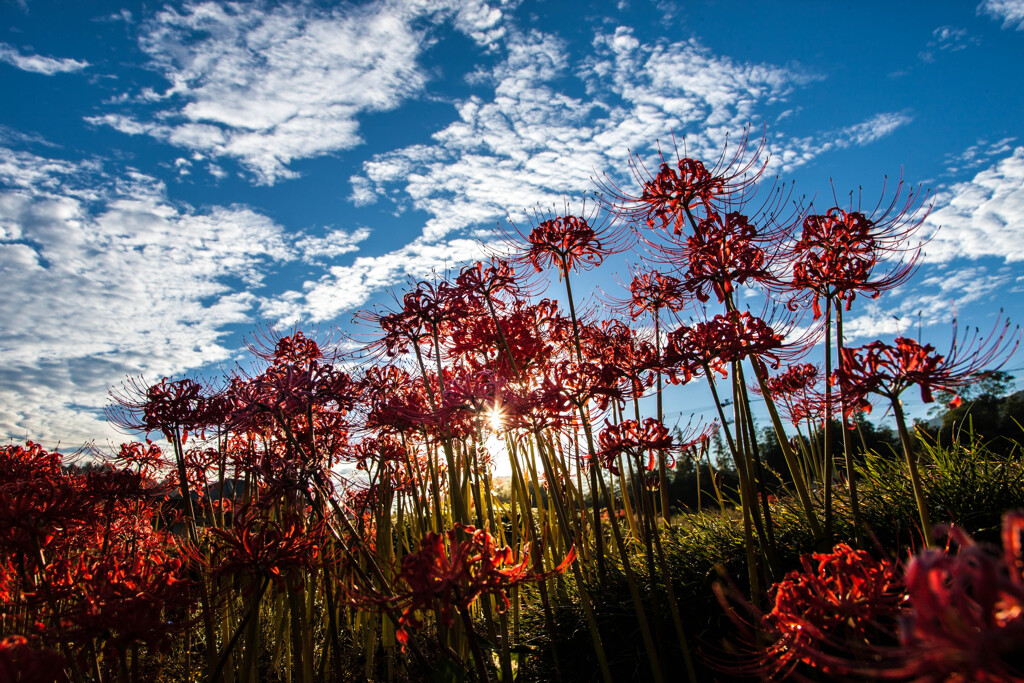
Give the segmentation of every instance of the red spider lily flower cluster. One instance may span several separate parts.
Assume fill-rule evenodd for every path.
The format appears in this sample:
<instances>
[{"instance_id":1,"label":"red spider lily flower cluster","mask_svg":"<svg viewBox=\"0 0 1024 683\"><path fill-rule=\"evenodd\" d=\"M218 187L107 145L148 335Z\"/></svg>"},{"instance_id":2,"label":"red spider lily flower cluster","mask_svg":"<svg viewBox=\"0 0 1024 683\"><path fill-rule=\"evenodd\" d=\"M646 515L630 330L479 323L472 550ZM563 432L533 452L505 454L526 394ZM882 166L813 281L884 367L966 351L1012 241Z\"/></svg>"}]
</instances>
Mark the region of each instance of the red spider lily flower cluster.
<instances>
[{"instance_id":1,"label":"red spider lily flower cluster","mask_svg":"<svg viewBox=\"0 0 1024 683\"><path fill-rule=\"evenodd\" d=\"M961 528L939 526L937 536L944 532L959 546L956 553L932 549L915 556L907 566L905 580L908 603L912 608L900 623L900 646L905 652L901 673L916 680L936 680L940 678L988 682L1024 680L1024 595L1024 512L1010 512L1003 519L1003 558L976 544Z\"/></svg>"},{"instance_id":2,"label":"red spider lily flower cluster","mask_svg":"<svg viewBox=\"0 0 1024 683\"><path fill-rule=\"evenodd\" d=\"M296 514L289 512L277 520L266 510L250 507L235 516L235 523L230 529L211 529L213 544L213 559L209 562L216 575L229 576L240 575L273 581L279 590L285 590L289 577L302 581L306 570L319 565L323 543L323 529L319 526L310 529ZM204 562L201 552L193 550L191 555ZM247 595L257 588L252 583L247 590Z\"/></svg>"},{"instance_id":3,"label":"red spider lily flower cluster","mask_svg":"<svg viewBox=\"0 0 1024 683\"><path fill-rule=\"evenodd\" d=\"M757 243L763 238L747 217L736 211L723 216L714 212L701 220L687 242L686 252L688 263L686 286L702 302L709 301L708 286L721 304L739 283L768 277L765 250Z\"/></svg>"},{"instance_id":4,"label":"red spider lily flower cluster","mask_svg":"<svg viewBox=\"0 0 1024 683\"><path fill-rule=\"evenodd\" d=\"M750 356L769 359L777 367L779 362L775 352L783 346L783 336L777 333L762 319L745 312L733 311L715 316L710 320L698 323L691 327L684 325L669 334L664 363L679 381L688 381L706 365L713 370L724 372L722 366L727 363L741 360Z\"/></svg>"},{"instance_id":5,"label":"red spider lily flower cluster","mask_svg":"<svg viewBox=\"0 0 1024 683\"><path fill-rule=\"evenodd\" d=\"M164 650L182 625L168 622L167 611L189 609L192 583L184 562L175 552L174 537L153 527L167 488L157 486L145 470L99 469L82 474L64 470L61 456L32 444L0 448L0 623L7 632L21 633L26 639L4 640L0 666L21 666L26 680L57 680L51 675L71 660L78 661L91 646L116 656L138 642L155 651ZM158 458L159 450L138 444L121 449L127 460L146 463ZM61 655L52 651L60 645Z\"/></svg>"},{"instance_id":6,"label":"red spider lily flower cluster","mask_svg":"<svg viewBox=\"0 0 1024 683\"><path fill-rule=\"evenodd\" d=\"M695 215L714 213L729 203L740 203L748 190L753 187L767 166L761 160L764 142L748 155L748 139L745 135L729 156L727 143L721 155L711 168L699 159L677 154L675 163L671 164L661 155L657 174L650 173L639 158L631 160L633 176L641 188L639 195L631 195L613 186L606 188L615 208L627 216L643 221L650 229L667 230L671 227L675 235L681 235L686 222L696 223Z\"/></svg>"},{"instance_id":7,"label":"red spider lily flower cluster","mask_svg":"<svg viewBox=\"0 0 1024 683\"><path fill-rule=\"evenodd\" d=\"M895 400L908 386L916 385L920 388L922 401L928 403L933 401L933 391L940 390L955 394L956 389L987 371L998 369L1016 349L1020 339L1019 327L1011 333L1009 320L1000 327L998 321L993 335L984 341L976 332L958 340L954 326L954 338L949 351L946 355L937 354L931 345L923 345L914 339L899 337L891 344L877 341L862 347L842 349L842 364L835 374L835 379L846 396L848 410L871 411L866 395L876 393Z\"/></svg>"},{"instance_id":8,"label":"red spider lily flower cluster","mask_svg":"<svg viewBox=\"0 0 1024 683\"><path fill-rule=\"evenodd\" d=\"M593 267L600 265L604 261L605 253L595 231L585 218L568 215L543 221L531 231L528 237L530 247L525 256L538 273L552 266L563 276L572 270L576 270L582 266Z\"/></svg>"},{"instance_id":9,"label":"red spider lily flower cluster","mask_svg":"<svg viewBox=\"0 0 1024 683\"><path fill-rule=\"evenodd\" d=\"M847 311L858 293L867 294L873 298L906 282L916 270L919 251L912 238L929 212L916 205L920 194L912 191L899 203L902 179L888 207L876 206L869 216L860 210L844 210L836 206L821 214L807 216L803 219L800 237L790 248L787 260L793 262L791 287L811 295L815 320L821 316L820 298L844 302ZM895 261L881 274L873 273L882 262L895 257Z\"/></svg>"},{"instance_id":10,"label":"red spider lily flower cluster","mask_svg":"<svg viewBox=\"0 0 1024 683\"><path fill-rule=\"evenodd\" d=\"M778 638L764 653L765 665L771 667L771 677L788 674L799 662L814 663L826 674L843 675L850 672L836 662L829 662L829 652L845 653L846 648L876 639L880 630L890 625L899 612L903 598L899 576L894 565L886 560L877 560L865 551L854 550L847 545L839 544L830 552L801 558L802 570L788 573L774 588L774 605L763 621L763 626Z\"/></svg>"},{"instance_id":11,"label":"red spider lily flower cluster","mask_svg":"<svg viewBox=\"0 0 1024 683\"><path fill-rule=\"evenodd\" d=\"M1024 680L1024 665L1019 657L1024 645L1024 512L1010 512L1004 517L1002 555L980 545L961 529L940 524L936 535L946 534L958 549L924 549L901 567L840 544L830 553L801 558L802 569L790 573L775 586L773 610L763 615L747 603L760 629L771 637L771 644L752 647L748 661L719 664L723 672L757 674L766 680L810 680L809 669L828 676L862 680L923 681L982 681L991 683ZM747 631L750 645L758 638Z\"/></svg>"},{"instance_id":12,"label":"red spider lily flower cluster","mask_svg":"<svg viewBox=\"0 0 1024 683\"><path fill-rule=\"evenodd\" d=\"M677 278L657 271L652 271L648 273L641 273L633 278L629 286L631 297L628 306L630 314L634 319L646 312L655 312L666 308L674 312L680 311L686 304L686 292L683 282Z\"/></svg>"},{"instance_id":13,"label":"red spider lily flower cluster","mask_svg":"<svg viewBox=\"0 0 1024 683\"><path fill-rule=\"evenodd\" d=\"M668 429L663 423L654 418L647 418L641 423L636 420L627 420L614 424L609 424L600 432L598 439L601 449L598 455L602 465L615 474L620 474L616 463L621 454L631 455L639 461L646 453L647 461L644 467L649 471L655 467L655 454L659 452L669 453L682 450L681 445L676 443Z\"/></svg>"},{"instance_id":14,"label":"red spider lily flower cluster","mask_svg":"<svg viewBox=\"0 0 1024 683\"><path fill-rule=\"evenodd\" d=\"M386 601L403 608L396 637L403 645L408 642L409 631L422 628L423 622L416 612L433 611L442 622L450 626L454 624L453 608L463 612L483 594L498 598L498 610L503 613L509 606L506 589L525 583L544 580L554 574L563 572L576 557L574 547L552 572L536 573L532 571L528 552L521 552L522 561L516 564L511 547L498 548L488 531L458 524L445 535L430 532L421 540L419 551L403 556L398 579L409 588Z\"/></svg>"}]
</instances>

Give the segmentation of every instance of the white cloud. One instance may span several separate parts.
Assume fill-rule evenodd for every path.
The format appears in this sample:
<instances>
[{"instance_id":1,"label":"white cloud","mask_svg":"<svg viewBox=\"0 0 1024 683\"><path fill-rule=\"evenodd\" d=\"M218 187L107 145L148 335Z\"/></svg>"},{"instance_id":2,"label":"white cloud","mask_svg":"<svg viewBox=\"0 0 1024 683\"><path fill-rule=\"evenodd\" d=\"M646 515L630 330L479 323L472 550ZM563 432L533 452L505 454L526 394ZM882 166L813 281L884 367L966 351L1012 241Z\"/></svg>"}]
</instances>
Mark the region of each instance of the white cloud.
<instances>
[{"instance_id":1,"label":"white cloud","mask_svg":"<svg viewBox=\"0 0 1024 683\"><path fill-rule=\"evenodd\" d=\"M360 228L351 232L338 229L329 229L324 236L305 236L295 241L295 247L301 254L302 260L307 263L323 263L325 259L333 259L341 255L357 251L359 243L367 239L370 235L370 229Z\"/></svg>"},{"instance_id":2,"label":"white cloud","mask_svg":"<svg viewBox=\"0 0 1024 683\"><path fill-rule=\"evenodd\" d=\"M381 0L360 6L349 5L329 11L309 3L236 5L207 2L188 3L179 10L166 7L147 23L139 44L171 85L165 92L142 91L134 103L151 102L157 109L151 120L111 112L88 119L95 124L109 125L128 134L146 134L178 146L240 161L264 184L295 176L289 165L292 161L349 149L361 143L358 117L370 112L392 109L423 90L428 76L416 61L432 40L422 23L448 20L487 49L503 36L502 11L478 0Z\"/></svg>"},{"instance_id":3,"label":"white cloud","mask_svg":"<svg viewBox=\"0 0 1024 683\"><path fill-rule=\"evenodd\" d=\"M863 122L851 125L837 130L816 135L783 141L780 149L775 150L775 165L780 171L788 172L822 154L834 150L867 145L887 136L900 127L909 124L914 119L906 112L888 112L878 114Z\"/></svg>"},{"instance_id":4,"label":"white cloud","mask_svg":"<svg viewBox=\"0 0 1024 683\"><path fill-rule=\"evenodd\" d=\"M971 180L954 184L934 197L935 208L926 220L925 231L931 238L924 248L926 261L945 262L957 258L979 258L988 256L1001 258L1010 263L1024 260L1024 145L994 165L977 173Z\"/></svg>"},{"instance_id":5,"label":"white cloud","mask_svg":"<svg viewBox=\"0 0 1024 683\"><path fill-rule=\"evenodd\" d=\"M981 14L986 14L994 19L1003 21L1003 28L1014 28L1019 31L1024 29L1024 0L985 0L978 5L977 12Z\"/></svg>"},{"instance_id":6,"label":"white cloud","mask_svg":"<svg viewBox=\"0 0 1024 683\"><path fill-rule=\"evenodd\" d=\"M480 241L469 239L455 239L444 242L434 243L418 240L382 256L357 258L352 265L331 267L328 273L318 280L305 283L302 293L293 291L269 298L263 303L260 312L263 317L289 324L300 320L314 322L331 320L347 313L353 313L373 295L389 288L407 278L418 280L431 278L435 274L442 275L449 269L457 268L463 263L484 257L485 249Z\"/></svg>"},{"instance_id":7,"label":"white cloud","mask_svg":"<svg viewBox=\"0 0 1024 683\"><path fill-rule=\"evenodd\" d=\"M161 182L133 171L118 178L103 173L96 164L60 161L0 148L0 267L7 296L0 298L0 343L4 360L0 375L0 432L11 437L62 438L73 442L113 435L98 412L107 401L107 387L139 372L153 380L228 359L233 352L220 343L228 325L249 322L257 299L248 290L259 286L269 265L295 258L278 225L246 207L214 207L200 212L170 203Z\"/></svg>"},{"instance_id":8,"label":"white cloud","mask_svg":"<svg viewBox=\"0 0 1024 683\"><path fill-rule=\"evenodd\" d=\"M921 62L930 63L935 62L935 51L957 52L965 49L970 45L977 45L979 42L978 38L970 36L966 29L949 26L942 26L933 30L933 39L927 43L926 49L918 54Z\"/></svg>"},{"instance_id":9,"label":"white cloud","mask_svg":"<svg viewBox=\"0 0 1024 683\"><path fill-rule=\"evenodd\" d=\"M91 65L87 62L68 58L61 59L36 55L29 55L23 54L15 47L5 43L0 43L0 61L7 63L21 70L50 76L59 73L68 73L80 71Z\"/></svg>"},{"instance_id":10,"label":"white cloud","mask_svg":"<svg viewBox=\"0 0 1024 683\"><path fill-rule=\"evenodd\" d=\"M396 201L400 211L410 207L430 215L418 239L384 256L358 259L350 266L337 266L323 278L265 303L263 314L290 320L308 316L321 321L365 303L369 297L405 276L420 277L440 265L439 255L444 255L449 266L460 258L476 258L482 251L476 242L464 240L525 209L555 207L594 189L594 176L607 172L626 182L629 150L650 154L658 140L674 132L685 136L687 154L716 158L729 135L741 135L745 126L757 122L759 108L782 101L795 87L815 80L815 76L769 65L747 64L717 56L695 41L646 45L623 27L595 38L593 55L582 65L574 65L559 38L539 32L511 33L506 43L507 57L490 72L474 71L474 83L493 85L493 97L474 96L458 104L458 120L432 135L432 141L377 155L363 164L363 174L351 178L351 200L363 206L384 196ZM794 167L831 148L868 144L910 120L905 114L882 114L842 131L791 143L776 137L769 143L777 157ZM570 95L558 86L567 79L577 79L587 87L586 99Z\"/></svg>"},{"instance_id":11,"label":"white cloud","mask_svg":"<svg viewBox=\"0 0 1024 683\"><path fill-rule=\"evenodd\" d=\"M1001 156L1012 151L1013 147L1012 143L1016 141L1016 137L1006 137L991 143L985 139L979 139L977 143L968 147L961 153L947 156L947 173L954 174L979 167L990 161L992 157Z\"/></svg>"}]
</instances>

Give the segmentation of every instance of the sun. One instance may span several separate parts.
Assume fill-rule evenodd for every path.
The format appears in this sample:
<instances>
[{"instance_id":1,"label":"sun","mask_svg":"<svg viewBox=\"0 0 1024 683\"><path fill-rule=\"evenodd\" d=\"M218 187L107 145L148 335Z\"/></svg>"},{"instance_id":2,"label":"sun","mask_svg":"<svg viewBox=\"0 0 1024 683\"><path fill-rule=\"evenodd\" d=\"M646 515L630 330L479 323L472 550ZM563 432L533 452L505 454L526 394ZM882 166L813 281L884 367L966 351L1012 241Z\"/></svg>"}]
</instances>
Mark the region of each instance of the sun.
<instances>
[{"instance_id":1,"label":"sun","mask_svg":"<svg viewBox=\"0 0 1024 683\"><path fill-rule=\"evenodd\" d=\"M499 405L495 404L485 413L489 430L493 433L497 434L502 432L504 428L504 412Z\"/></svg>"}]
</instances>

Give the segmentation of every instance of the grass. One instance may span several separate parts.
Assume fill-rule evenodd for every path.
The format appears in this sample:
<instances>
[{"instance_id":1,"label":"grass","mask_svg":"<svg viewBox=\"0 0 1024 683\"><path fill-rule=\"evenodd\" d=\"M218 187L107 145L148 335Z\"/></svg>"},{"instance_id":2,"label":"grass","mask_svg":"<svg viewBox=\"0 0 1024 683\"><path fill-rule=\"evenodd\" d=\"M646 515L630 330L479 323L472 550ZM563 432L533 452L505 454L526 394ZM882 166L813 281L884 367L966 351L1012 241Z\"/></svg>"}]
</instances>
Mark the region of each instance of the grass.
<instances>
[{"instance_id":1,"label":"grass","mask_svg":"<svg viewBox=\"0 0 1024 683\"><path fill-rule=\"evenodd\" d=\"M698 651L698 674L701 680L715 680L715 672L706 665L709 659L728 656L735 629L713 593L713 584L727 579L746 592L746 563L741 518L734 509L677 515L663 533L663 543L676 596L683 609L688 638ZM1008 457L994 454L974 439L966 438L946 448L921 440L922 474L927 500L935 524L958 524L980 541L998 543L1001 518L1007 510L1024 508L1024 468L1018 448ZM914 497L901 460L895 453L872 453L863 458L858 475L862 517L868 529L862 544L868 549L902 561L923 545ZM534 653L520 671L517 681L551 681L556 654L563 681L595 681L599 678L582 610L567 608L558 615L559 631L554 645L541 634ZM597 615L616 680L646 680L649 674L624 581L609 581L603 589ZM785 572L798 568L800 555L828 549L817 546L795 499L783 495L772 507L781 565ZM634 545L634 554L645 605L651 613L658 614L665 590L659 578L646 574L642 546ZM841 486L834 489L837 506L834 533L830 543L857 543ZM681 671L682 655L667 638L658 643L666 671ZM670 633L670 623L656 631Z\"/></svg>"}]
</instances>

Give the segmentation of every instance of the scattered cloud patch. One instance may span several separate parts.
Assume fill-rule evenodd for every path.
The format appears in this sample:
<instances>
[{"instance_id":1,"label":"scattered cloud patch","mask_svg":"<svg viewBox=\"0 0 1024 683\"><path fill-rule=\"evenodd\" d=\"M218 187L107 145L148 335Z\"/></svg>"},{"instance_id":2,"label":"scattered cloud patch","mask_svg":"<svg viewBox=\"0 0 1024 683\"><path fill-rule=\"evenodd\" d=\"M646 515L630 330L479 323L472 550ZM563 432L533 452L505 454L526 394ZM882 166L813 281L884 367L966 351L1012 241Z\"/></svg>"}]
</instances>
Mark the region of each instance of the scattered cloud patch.
<instances>
[{"instance_id":1,"label":"scattered cloud patch","mask_svg":"<svg viewBox=\"0 0 1024 683\"><path fill-rule=\"evenodd\" d=\"M1024 0L984 0L977 8L977 13L987 15L997 21L1001 20L1003 29L1012 28L1018 31L1024 30Z\"/></svg>"},{"instance_id":2,"label":"scattered cloud patch","mask_svg":"<svg viewBox=\"0 0 1024 683\"><path fill-rule=\"evenodd\" d=\"M1016 142L1016 137L1006 137L994 142L982 139L959 154L947 156L947 174L956 174L979 167L989 162L993 157L1002 156L1013 150L1012 143Z\"/></svg>"},{"instance_id":3,"label":"scattered cloud patch","mask_svg":"<svg viewBox=\"0 0 1024 683\"><path fill-rule=\"evenodd\" d=\"M781 149L774 150L774 166L783 172L789 172L826 152L871 144L891 134L899 128L912 122L913 118L908 112L889 112L878 114L865 121L830 132L784 141Z\"/></svg>"},{"instance_id":4,"label":"scattered cloud patch","mask_svg":"<svg viewBox=\"0 0 1024 683\"><path fill-rule=\"evenodd\" d=\"M179 9L167 7L143 24L140 46L171 85L163 91L144 90L126 102L132 105L150 104L154 110L151 116L113 112L92 117L89 121L132 135L148 135L180 147L240 161L261 183L270 184L297 175L288 165L293 161L346 150L360 144L359 117L367 113L393 109L422 91L428 76L416 61L432 39L422 23L449 21L487 50L504 35L501 10L479 1L420 0L415 2L380 0L360 6L348 5L329 10L308 3L239 5L204 2L187 3Z\"/></svg>"},{"instance_id":5,"label":"scattered cloud patch","mask_svg":"<svg viewBox=\"0 0 1024 683\"><path fill-rule=\"evenodd\" d=\"M935 195L934 203L935 208L927 218L924 227L930 240L924 247L925 260L931 262L945 262L961 257L974 259L989 256L1005 259L1008 264L1024 260L1024 146L1019 146L1009 155L990 167L977 173L972 180L957 183Z\"/></svg>"},{"instance_id":6,"label":"scattered cloud patch","mask_svg":"<svg viewBox=\"0 0 1024 683\"><path fill-rule=\"evenodd\" d=\"M64 58L55 58L31 54L24 54L15 47L5 43L0 43L0 60L17 68L26 71L50 76L60 73L71 73L80 71L90 66L87 61Z\"/></svg>"},{"instance_id":7,"label":"scattered cloud patch","mask_svg":"<svg viewBox=\"0 0 1024 683\"><path fill-rule=\"evenodd\" d=\"M249 290L260 286L270 265L296 258L279 225L244 206L214 207L200 211L171 202L161 181L137 172L108 176L97 163L73 163L0 148L0 269L4 274L5 287L18 296L0 298L0 348L4 348L4 366L0 371L0 433L19 438L25 434L59 434L73 442L111 433L99 413L107 401L107 388L134 373L152 379L196 370L209 363L226 360L235 352L221 344L228 325L250 322L257 299ZM329 238L319 250L329 250Z\"/></svg>"},{"instance_id":8,"label":"scattered cloud patch","mask_svg":"<svg viewBox=\"0 0 1024 683\"><path fill-rule=\"evenodd\" d=\"M940 51L957 52L965 49L971 45L977 45L979 41L976 37L970 36L966 29L949 26L940 26L933 31L933 39L928 42L925 50L919 53L919 57L922 62L931 63L935 61L936 53Z\"/></svg>"},{"instance_id":9,"label":"scattered cloud patch","mask_svg":"<svg viewBox=\"0 0 1024 683\"><path fill-rule=\"evenodd\" d=\"M733 146L763 107L784 101L794 89L819 79L816 75L770 65L745 63L717 56L697 41L642 43L629 28L621 27L595 36L593 53L582 63L573 62L560 38L537 31L510 34L505 44L507 57L490 72L474 71L474 82L493 86L493 97L474 96L458 104L458 119L433 135L430 142L379 154L363 164L363 174L351 177L351 201L362 206L386 197L400 212L412 208L430 215L418 239L381 257L357 259L352 266L336 266L321 279L264 303L262 314L291 321L307 316L320 321L364 304L370 297L404 277L420 277L444 264L453 265L460 258L478 258L482 252L479 242L466 237L487 238L487 230L510 214L566 206L594 188L594 177L608 173L629 184L627 160L631 150L652 156L659 139L673 132L685 139L686 154L715 158L730 139ZM767 144L791 169L830 149L869 144L912 120L906 113L885 113L840 131L796 141L773 139ZM565 79L579 79L587 90L586 99L569 95L561 85Z\"/></svg>"}]
</instances>

